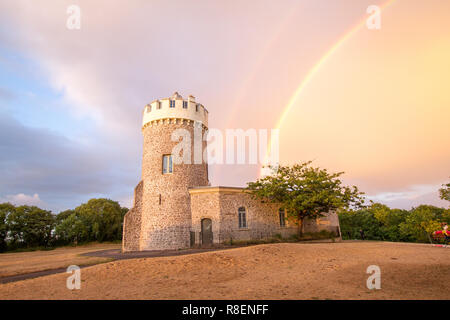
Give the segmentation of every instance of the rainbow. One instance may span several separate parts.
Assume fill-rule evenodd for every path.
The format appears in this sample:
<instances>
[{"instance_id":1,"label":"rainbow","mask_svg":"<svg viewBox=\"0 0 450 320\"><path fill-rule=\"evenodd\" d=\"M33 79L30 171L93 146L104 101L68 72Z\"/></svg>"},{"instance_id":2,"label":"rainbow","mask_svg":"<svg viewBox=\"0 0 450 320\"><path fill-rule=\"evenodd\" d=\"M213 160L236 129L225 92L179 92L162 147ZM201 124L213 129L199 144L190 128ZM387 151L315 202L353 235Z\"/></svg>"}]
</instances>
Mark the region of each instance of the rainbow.
<instances>
[{"instance_id":1,"label":"rainbow","mask_svg":"<svg viewBox=\"0 0 450 320\"><path fill-rule=\"evenodd\" d=\"M366 24L367 16L366 16L354 26L337 41L333 45L320 59L309 71L305 77L301 82L287 104L283 109L283 111L276 125L275 129L280 129L293 106L298 98L305 88L310 82L314 76L333 54L350 38L355 34ZM271 149L272 141L270 140L264 160L263 164L268 163L269 156ZM380 6L381 12L395 2L397 0L389 0ZM261 167L258 175L261 175Z\"/></svg>"}]
</instances>

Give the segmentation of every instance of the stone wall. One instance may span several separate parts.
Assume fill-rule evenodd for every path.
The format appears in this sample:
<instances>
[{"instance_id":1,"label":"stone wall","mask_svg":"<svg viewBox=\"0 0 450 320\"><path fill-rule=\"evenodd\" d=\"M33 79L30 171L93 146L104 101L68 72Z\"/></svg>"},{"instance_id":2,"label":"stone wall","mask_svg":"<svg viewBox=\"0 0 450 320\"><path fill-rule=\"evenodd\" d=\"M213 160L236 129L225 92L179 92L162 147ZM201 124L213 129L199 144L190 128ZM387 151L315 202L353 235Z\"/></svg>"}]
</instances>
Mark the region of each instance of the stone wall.
<instances>
[{"instance_id":1,"label":"stone wall","mask_svg":"<svg viewBox=\"0 0 450 320\"><path fill-rule=\"evenodd\" d=\"M191 202L192 226L191 231L195 232L195 244L197 245L201 244L201 221L206 218L212 219L213 243L220 243L219 237L221 221L220 216L221 215L220 208L219 196L220 196L218 192L212 192L210 193L197 193L191 194Z\"/></svg>"},{"instance_id":2,"label":"stone wall","mask_svg":"<svg viewBox=\"0 0 450 320\"><path fill-rule=\"evenodd\" d=\"M123 229L122 252L132 251L136 251L140 250L140 241L141 225L142 205L143 185L143 181L140 181L138 185L135 187L134 194L134 204L133 208L128 211L124 218Z\"/></svg>"},{"instance_id":3,"label":"stone wall","mask_svg":"<svg viewBox=\"0 0 450 320\"><path fill-rule=\"evenodd\" d=\"M188 189L195 186L208 186L207 163L194 164L194 122L187 120L169 120L165 119L147 126L143 129L144 139L144 147L142 167L143 190L142 221L142 226L140 238L140 250L150 250L175 249L189 247L190 243L191 216L190 197ZM162 155L171 154L174 147L178 142L171 139L172 131L182 128L191 134L191 164L173 164L173 173L162 174ZM206 149L206 142L203 142L202 150Z\"/></svg>"},{"instance_id":4,"label":"stone wall","mask_svg":"<svg viewBox=\"0 0 450 320\"><path fill-rule=\"evenodd\" d=\"M252 199L250 195L245 193L239 188L215 187L210 188L199 188L191 189L192 232L194 230L196 237L196 245L201 244L201 219L208 218L212 220L213 239L214 243L221 243L225 241L236 240L251 240L269 238L279 234L283 237L288 237L297 232L297 226L294 220L287 219L284 227L280 227L279 212L280 204L264 203L260 200ZM329 213L326 216L316 220L305 220L304 232L318 232L322 230L337 232L339 223L336 213ZM246 211L247 228L239 228L238 211L239 207L244 207Z\"/></svg>"}]
</instances>

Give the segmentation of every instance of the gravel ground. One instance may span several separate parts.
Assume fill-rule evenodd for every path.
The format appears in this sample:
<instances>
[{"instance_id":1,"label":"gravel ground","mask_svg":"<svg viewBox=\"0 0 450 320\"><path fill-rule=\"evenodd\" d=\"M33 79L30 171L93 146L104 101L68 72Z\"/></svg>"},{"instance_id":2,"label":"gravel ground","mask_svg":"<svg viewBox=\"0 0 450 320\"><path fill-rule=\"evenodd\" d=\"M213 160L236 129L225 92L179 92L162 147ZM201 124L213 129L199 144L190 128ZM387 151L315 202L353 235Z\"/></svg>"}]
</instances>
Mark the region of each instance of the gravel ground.
<instances>
[{"instance_id":1,"label":"gravel ground","mask_svg":"<svg viewBox=\"0 0 450 320\"><path fill-rule=\"evenodd\" d=\"M65 268L70 265L85 265L94 264L111 260L109 257L95 257L83 256L82 254L92 251L107 250L115 249L119 250L121 248L121 244L102 243L103 244L94 243L86 245L82 245L75 247L63 247L45 251L35 251L12 253L0 253L0 278L30 273L39 272L52 269Z\"/></svg>"},{"instance_id":2,"label":"gravel ground","mask_svg":"<svg viewBox=\"0 0 450 320\"><path fill-rule=\"evenodd\" d=\"M377 242L344 242L340 243L287 243L262 245L179 256L146 258L116 261L88 267L81 270L81 289L71 291L66 288L66 280L69 274L57 274L11 283L0 285L0 299L450 299L450 292L442 289L450 284L450 249L435 247L425 244L416 244ZM381 290L368 290L365 282L369 276L366 272L368 265L378 265L381 269Z\"/></svg>"}]
</instances>

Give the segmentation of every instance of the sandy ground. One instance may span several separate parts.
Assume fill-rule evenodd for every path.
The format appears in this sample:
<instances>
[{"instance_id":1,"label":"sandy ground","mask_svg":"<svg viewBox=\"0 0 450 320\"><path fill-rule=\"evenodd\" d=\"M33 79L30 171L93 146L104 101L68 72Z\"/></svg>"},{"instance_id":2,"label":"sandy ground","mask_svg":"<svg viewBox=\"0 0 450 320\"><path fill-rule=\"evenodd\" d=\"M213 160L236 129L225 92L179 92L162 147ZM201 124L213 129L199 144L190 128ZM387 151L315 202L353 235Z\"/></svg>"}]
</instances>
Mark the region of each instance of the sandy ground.
<instances>
[{"instance_id":1,"label":"sandy ground","mask_svg":"<svg viewBox=\"0 0 450 320\"><path fill-rule=\"evenodd\" d=\"M76 247L65 247L47 251L39 251L12 253L4 253L0 254L0 277L8 276L45 270L66 267L73 264L81 266L101 262L110 261L110 259L104 258L79 256L80 254L93 251L112 249L121 249L121 244L90 244Z\"/></svg>"},{"instance_id":2,"label":"sandy ground","mask_svg":"<svg viewBox=\"0 0 450 320\"><path fill-rule=\"evenodd\" d=\"M81 289L71 291L66 288L66 280L69 274L57 274L44 277L0 285L0 299L450 299L450 291L444 289L450 282L450 249L421 244L370 242L344 242L340 243L297 244L291 243L262 245L181 256L138 259L116 261L85 268L81 270ZM369 265L378 265L381 269L381 290L366 289L366 270Z\"/></svg>"}]
</instances>

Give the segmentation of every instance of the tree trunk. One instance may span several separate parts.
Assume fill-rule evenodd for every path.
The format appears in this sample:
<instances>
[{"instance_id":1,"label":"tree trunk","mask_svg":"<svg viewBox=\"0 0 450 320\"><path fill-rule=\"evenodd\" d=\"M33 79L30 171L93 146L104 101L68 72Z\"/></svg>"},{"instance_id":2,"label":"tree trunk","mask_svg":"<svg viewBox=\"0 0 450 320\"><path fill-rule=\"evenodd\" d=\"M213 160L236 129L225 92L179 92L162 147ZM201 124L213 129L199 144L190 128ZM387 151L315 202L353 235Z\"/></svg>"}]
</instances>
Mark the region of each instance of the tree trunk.
<instances>
[{"instance_id":1,"label":"tree trunk","mask_svg":"<svg viewBox=\"0 0 450 320\"><path fill-rule=\"evenodd\" d=\"M298 223L297 234L299 238L303 237L303 227L304 217L301 217L299 213L298 216Z\"/></svg>"},{"instance_id":2,"label":"tree trunk","mask_svg":"<svg viewBox=\"0 0 450 320\"><path fill-rule=\"evenodd\" d=\"M427 232L426 233L428 238L431 244L433 244L430 234Z\"/></svg>"}]
</instances>

